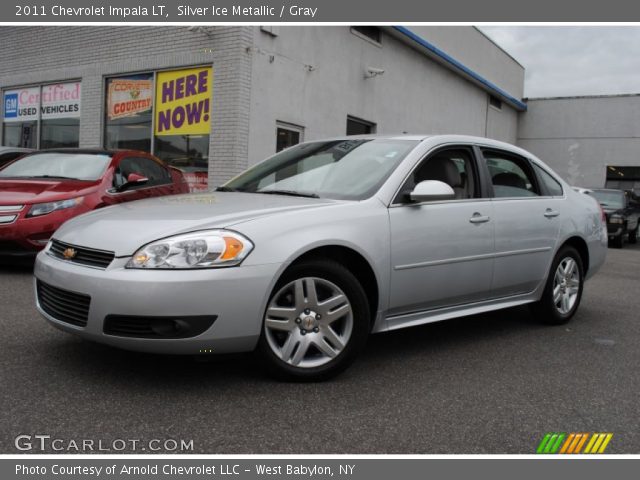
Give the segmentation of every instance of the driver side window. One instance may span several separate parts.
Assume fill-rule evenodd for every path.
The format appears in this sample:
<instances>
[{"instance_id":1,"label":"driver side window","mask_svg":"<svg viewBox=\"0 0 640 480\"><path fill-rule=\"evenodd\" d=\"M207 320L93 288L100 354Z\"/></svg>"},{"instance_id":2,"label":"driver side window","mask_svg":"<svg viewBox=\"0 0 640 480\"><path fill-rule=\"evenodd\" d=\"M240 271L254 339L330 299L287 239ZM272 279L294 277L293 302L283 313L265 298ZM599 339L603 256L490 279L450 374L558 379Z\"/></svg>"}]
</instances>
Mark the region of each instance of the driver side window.
<instances>
[{"instance_id":1,"label":"driver side window","mask_svg":"<svg viewBox=\"0 0 640 480\"><path fill-rule=\"evenodd\" d=\"M395 203L407 203L410 193L418 183L428 180L437 180L445 183L453 189L457 200L475 198L479 197L478 177L476 173L473 154L470 149L462 147L441 150L432 154L420 163L405 182Z\"/></svg>"},{"instance_id":2,"label":"driver side window","mask_svg":"<svg viewBox=\"0 0 640 480\"><path fill-rule=\"evenodd\" d=\"M120 161L114 172L113 186L117 188L122 187L127 181L129 175L133 173L140 175L147 178L148 182L136 188L141 188L169 183L171 180L168 172L160 165L150 159L142 157L128 157Z\"/></svg>"}]
</instances>

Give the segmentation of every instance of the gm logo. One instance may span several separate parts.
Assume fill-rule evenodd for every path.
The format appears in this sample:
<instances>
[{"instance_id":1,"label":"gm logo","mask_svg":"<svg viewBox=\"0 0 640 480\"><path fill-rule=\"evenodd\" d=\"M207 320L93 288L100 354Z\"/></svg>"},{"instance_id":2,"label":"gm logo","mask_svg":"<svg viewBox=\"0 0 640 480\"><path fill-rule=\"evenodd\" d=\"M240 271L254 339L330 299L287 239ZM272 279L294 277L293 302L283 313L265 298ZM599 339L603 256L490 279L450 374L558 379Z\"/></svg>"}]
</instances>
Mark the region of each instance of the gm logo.
<instances>
[{"instance_id":1,"label":"gm logo","mask_svg":"<svg viewBox=\"0 0 640 480\"><path fill-rule=\"evenodd\" d=\"M5 94L4 99L4 118L18 118L18 93L13 93L11 94Z\"/></svg>"}]
</instances>

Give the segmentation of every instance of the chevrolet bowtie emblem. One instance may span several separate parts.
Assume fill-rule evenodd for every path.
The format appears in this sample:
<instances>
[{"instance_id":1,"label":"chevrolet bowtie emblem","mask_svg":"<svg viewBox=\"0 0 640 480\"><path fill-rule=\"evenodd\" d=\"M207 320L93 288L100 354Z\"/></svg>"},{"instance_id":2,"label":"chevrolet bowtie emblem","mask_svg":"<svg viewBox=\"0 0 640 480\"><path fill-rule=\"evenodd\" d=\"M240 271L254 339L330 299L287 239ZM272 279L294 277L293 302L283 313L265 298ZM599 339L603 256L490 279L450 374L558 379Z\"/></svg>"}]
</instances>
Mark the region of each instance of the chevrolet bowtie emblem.
<instances>
[{"instance_id":1,"label":"chevrolet bowtie emblem","mask_svg":"<svg viewBox=\"0 0 640 480\"><path fill-rule=\"evenodd\" d=\"M77 256L77 252L75 249L71 248L68 248L64 250L63 255L65 259L69 260L75 258L76 254Z\"/></svg>"}]
</instances>

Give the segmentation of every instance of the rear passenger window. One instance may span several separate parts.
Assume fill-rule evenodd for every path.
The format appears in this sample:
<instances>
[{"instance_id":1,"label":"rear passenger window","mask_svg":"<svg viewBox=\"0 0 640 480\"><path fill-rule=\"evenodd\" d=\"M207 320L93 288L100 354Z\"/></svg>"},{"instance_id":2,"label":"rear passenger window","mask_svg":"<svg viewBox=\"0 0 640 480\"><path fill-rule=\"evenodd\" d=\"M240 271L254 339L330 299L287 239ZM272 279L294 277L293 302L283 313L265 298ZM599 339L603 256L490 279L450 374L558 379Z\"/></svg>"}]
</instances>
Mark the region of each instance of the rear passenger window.
<instances>
[{"instance_id":1,"label":"rear passenger window","mask_svg":"<svg viewBox=\"0 0 640 480\"><path fill-rule=\"evenodd\" d=\"M563 196L563 190L561 184L540 166L533 164L534 169L545 188L546 188L548 195L555 196Z\"/></svg>"},{"instance_id":2,"label":"rear passenger window","mask_svg":"<svg viewBox=\"0 0 640 480\"><path fill-rule=\"evenodd\" d=\"M491 151L482 151L487 163L494 191L494 197L500 198L521 197L533 197L541 195L539 190L529 163L525 159L518 157Z\"/></svg>"}]
</instances>

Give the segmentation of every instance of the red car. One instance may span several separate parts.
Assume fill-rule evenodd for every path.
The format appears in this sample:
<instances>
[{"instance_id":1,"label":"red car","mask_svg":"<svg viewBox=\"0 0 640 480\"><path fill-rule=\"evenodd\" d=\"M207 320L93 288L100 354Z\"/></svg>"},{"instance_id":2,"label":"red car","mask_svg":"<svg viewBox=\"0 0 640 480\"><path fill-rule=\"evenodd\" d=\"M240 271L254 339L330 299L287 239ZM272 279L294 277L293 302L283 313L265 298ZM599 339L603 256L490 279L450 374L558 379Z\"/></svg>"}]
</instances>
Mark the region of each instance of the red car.
<instances>
[{"instance_id":1,"label":"red car","mask_svg":"<svg viewBox=\"0 0 640 480\"><path fill-rule=\"evenodd\" d=\"M71 149L60 149L35 152L20 158L0 169L0 256L16 256L33 255L45 246L52 235L66 220L97 208L145 198L189 192L189 187L180 171L167 165L148 153L131 150Z\"/></svg>"}]
</instances>

